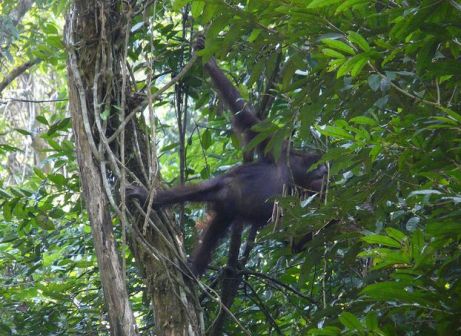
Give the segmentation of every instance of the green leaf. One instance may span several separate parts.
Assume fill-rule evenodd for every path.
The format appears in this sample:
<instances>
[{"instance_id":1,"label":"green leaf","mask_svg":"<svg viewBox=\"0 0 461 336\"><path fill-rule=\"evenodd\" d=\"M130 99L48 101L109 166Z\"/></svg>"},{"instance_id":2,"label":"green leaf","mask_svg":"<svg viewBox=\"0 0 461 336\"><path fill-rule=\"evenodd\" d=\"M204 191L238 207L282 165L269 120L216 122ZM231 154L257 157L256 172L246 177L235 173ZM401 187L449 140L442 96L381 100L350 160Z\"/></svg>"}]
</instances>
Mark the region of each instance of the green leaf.
<instances>
[{"instance_id":1,"label":"green leaf","mask_svg":"<svg viewBox=\"0 0 461 336\"><path fill-rule=\"evenodd\" d=\"M55 184L59 186L64 186L66 182L66 178L61 174L49 174L47 178Z\"/></svg>"},{"instance_id":2,"label":"green leaf","mask_svg":"<svg viewBox=\"0 0 461 336\"><path fill-rule=\"evenodd\" d=\"M420 256L425 244L423 234L421 230L416 230L413 234L411 238L412 256L412 257L416 259Z\"/></svg>"},{"instance_id":3,"label":"green leaf","mask_svg":"<svg viewBox=\"0 0 461 336\"><path fill-rule=\"evenodd\" d=\"M46 118L44 117L46 116L40 115L36 117L36 120L42 124L46 125L50 125L49 124Z\"/></svg>"},{"instance_id":4,"label":"green leaf","mask_svg":"<svg viewBox=\"0 0 461 336\"><path fill-rule=\"evenodd\" d=\"M62 148L60 144L56 141L52 139L49 139L48 137L47 141L50 146L55 150L59 152L60 150L61 152Z\"/></svg>"},{"instance_id":5,"label":"green leaf","mask_svg":"<svg viewBox=\"0 0 461 336\"><path fill-rule=\"evenodd\" d=\"M444 113L445 112L451 117L460 123L461 123L461 115L452 110L448 108L443 108Z\"/></svg>"},{"instance_id":6,"label":"green leaf","mask_svg":"<svg viewBox=\"0 0 461 336\"><path fill-rule=\"evenodd\" d=\"M407 235L401 231L391 227L387 227L385 230L388 235L392 238L400 242L407 240Z\"/></svg>"},{"instance_id":7,"label":"green leaf","mask_svg":"<svg viewBox=\"0 0 461 336\"><path fill-rule=\"evenodd\" d=\"M347 60L346 58L343 58L339 59L331 60L329 63L328 72L331 72L335 70L345 63Z\"/></svg>"},{"instance_id":8,"label":"green leaf","mask_svg":"<svg viewBox=\"0 0 461 336\"><path fill-rule=\"evenodd\" d=\"M355 56L358 57L356 61L355 59L354 65L352 67L351 71L351 75L352 77L356 77L367 63L369 59L368 58L366 55L362 54L363 55L359 55Z\"/></svg>"},{"instance_id":9,"label":"green leaf","mask_svg":"<svg viewBox=\"0 0 461 336\"><path fill-rule=\"evenodd\" d=\"M359 54L347 60L338 70L337 74L337 78L339 78L350 72L352 77L354 77L358 75L368 60L367 56L364 54Z\"/></svg>"},{"instance_id":10,"label":"green leaf","mask_svg":"<svg viewBox=\"0 0 461 336\"><path fill-rule=\"evenodd\" d=\"M37 216L36 216L35 220L38 225L45 230L51 230L55 229L55 225L54 224L46 215L42 214L41 214Z\"/></svg>"},{"instance_id":11,"label":"green leaf","mask_svg":"<svg viewBox=\"0 0 461 336\"><path fill-rule=\"evenodd\" d=\"M337 51L329 48L323 48L321 52L327 56L334 58L340 59L344 59L345 57L344 55Z\"/></svg>"},{"instance_id":12,"label":"green leaf","mask_svg":"<svg viewBox=\"0 0 461 336\"><path fill-rule=\"evenodd\" d=\"M411 260L410 261L410 256L399 250L387 248L375 248L370 250L366 250L359 253L358 256L362 258L366 257L370 257L374 259L374 264L373 269L376 270L385 268L390 266L392 269L395 265L399 265L401 267L409 264Z\"/></svg>"},{"instance_id":13,"label":"green leaf","mask_svg":"<svg viewBox=\"0 0 461 336\"><path fill-rule=\"evenodd\" d=\"M337 72L336 78L339 78L345 75L350 72L352 68L354 63L354 59L352 58L350 58L340 66Z\"/></svg>"},{"instance_id":14,"label":"green leaf","mask_svg":"<svg viewBox=\"0 0 461 336\"><path fill-rule=\"evenodd\" d=\"M39 178L44 179L46 178L46 176L43 172L43 171L36 167L34 167L33 170L34 172Z\"/></svg>"},{"instance_id":15,"label":"green leaf","mask_svg":"<svg viewBox=\"0 0 461 336\"><path fill-rule=\"evenodd\" d=\"M47 36L46 38L46 42L48 46L51 46L57 49L64 49L64 45L62 41L60 36Z\"/></svg>"},{"instance_id":16,"label":"green leaf","mask_svg":"<svg viewBox=\"0 0 461 336\"><path fill-rule=\"evenodd\" d=\"M51 209L48 214L49 216L50 217L55 219L62 218L65 214L65 213L61 208L55 207Z\"/></svg>"},{"instance_id":17,"label":"green leaf","mask_svg":"<svg viewBox=\"0 0 461 336\"><path fill-rule=\"evenodd\" d=\"M15 299L19 301L32 300L36 298L38 293L36 292L38 292L36 287L30 287L28 288L24 288L20 291L16 291L14 294Z\"/></svg>"},{"instance_id":18,"label":"green leaf","mask_svg":"<svg viewBox=\"0 0 461 336\"><path fill-rule=\"evenodd\" d=\"M5 221L10 222L12 219L12 211L11 204L8 202L4 202L2 206L3 210L3 214L4 218Z\"/></svg>"},{"instance_id":19,"label":"green leaf","mask_svg":"<svg viewBox=\"0 0 461 336\"><path fill-rule=\"evenodd\" d=\"M309 336L336 336L341 334L341 330L339 328L332 326L327 326L320 329L310 329L308 333Z\"/></svg>"},{"instance_id":20,"label":"green leaf","mask_svg":"<svg viewBox=\"0 0 461 336\"><path fill-rule=\"evenodd\" d=\"M358 33L357 32L349 31L348 34L348 39L352 42L357 45L364 51L370 51L371 49L368 43L364 37Z\"/></svg>"},{"instance_id":21,"label":"green leaf","mask_svg":"<svg viewBox=\"0 0 461 336\"><path fill-rule=\"evenodd\" d=\"M338 14L342 12L359 4L366 3L369 1L365 0L347 0L342 3L342 4L338 6L335 12L335 14Z\"/></svg>"},{"instance_id":22,"label":"green leaf","mask_svg":"<svg viewBox=\"0 0 461 336\"><path fill-rule=\"evenodd\" d=\"M221 22L221 27L223 27L227 25L226 20L218 20L216 19L219 14L219 10L223 7L218 6L220 5L216 3L205 2L206 6L202 14L201 18L203 22L203 24L207 24L211 21L213 20L210 27L214 25L217 22ZM210 28L209 32L212 29ZM217 26L215 26L216 30Z\"/></svg>"},{"instance_id":23,"label":"green leaf","mask_svg":"<svg viewBox=\"0 0 461 336\"><path fill-rule=\"evenodd\" d=\"M48 22L48 23L42 26L42 31L47 35L59 35L59 32L57 27L54 23L50 22Z\"/></svg>"},{"instance_id":24,"label":"green leaf","mask_svg":"<svg viewBox=\"0 0 461 336\"><path fill-rule=\"evenodd\" d=\"M47 133L49 135L50 135L57 131L66 131L71 128L71 118L64 118L60 120L59 120L52 125L50 127Z\"/></svg>"},{"instance_id":25,"label":"green leaf","mask_svg":"<svg viewBox=\"0 0 461 336\"><path fill-rule=\"evenodd\" d=\"M425 40L423 46L419 51L417 55L416 62L416 70L419 75L426 71L431 64L435 53L440 42L433 36L428 36Z\"/></svg>"},{"instance_id":26,"label":"green leaf","mask_svg":"<svg viewBox=\"0 0 461 336\"><path fill-rule=\"evenodd\" d=\"M366 125L375 126L378 124L377 121L369 117L363 116L358 116L351 119L350 118L350 122L361 125Z\"/></svg>"},{"instance_id":27,"label":"green leaf","mask_svg":"<svg viewBox=\"0 0 461 336\"><path fill-rule=\"evenodd\" d=\"M173 149L179 146L179 142L176 142L172 143L161 148L161 152L165 152Z\"/></svg>"},{"instance_id":28,"label":"green leaf","mask_svg":"<svg viewBox=\"0 0 461 336\"><path fill-rule=\"evenodd\" d=\"M356 330L360 331L364 329L357 317L352 314L348 312L344 312L339 315L339 321L346 327L351 330Z\"/></svg>"},{"instance_id":29,"label":"green leaf","mask_svg":"<svg viewBox=\"0 0 461 336\"><path fill-rule=\"evenodd\" d=\"M449 127L458 125L458 123L457 121L447 117L436 116L432 118L438 121L442 121L440 122L447 124L446 126ZM435 126L442 126L439 124Z\"/></svg>"},{"instance_id":30,"label":"green leaf","mask_svg":"<svg viewBox=\"0 0 461 336\"><path fill-rule=\"evenodd\" d=\"M2 188L0 188L0 198L9 198L12 196Z\"/></svg>"},{"instance_id":31,"label":"green leaf","mask_svg":"<svg viewBox=\"0 0 461 336\"><path fill-rule=\"evenodd\" d=\"M366 316L366 320L365 320L367 328L367 329L371 331L377 329L378 327L378 318L376 313L374 312L369 312Z\"/></svg>"},{"instance_id":32,"label":"green leaf","mask_svg":"<svg viewBox=\"0 0 461 336\"><path fill-rule=\"evenodd\" d=\"M101 120L106 121L107 121L110 115L110 110L111 109L107 108L102 112L101 111L100 116Z\"/></svg>"},{"instance_id":33,"label":"green leaf","mask_svg":"<svg viewBox=\"0 0 461 336\"><path fill-rule=\"evenodd\" d=\"M186 4L190 2L190 0L173 0L172 3L172 9L177 12L179 12Z\"/></svg>"},{"instance_id":34,"label":"green leaf","mask_svg":"<svg viewBox=\"0 0 461 336\"><path fill-rule=\"evenodd\" d=\"M212 138L211 133L209 129L206 129L203 133L201 139L203 148L206 150L212 145Z\"/></svg>"},{"instance_id":35,"label":"green leaf","mask_svg":"<svg viewBox=\"0 0 461 336\"><path fill-rule=\"evenodd\" d=\"M205 1L201 1L193 0L191 6L191 13L194 18L198 18L202 13L205 6Z\"/></svg>"},{"instance_id":36,"label":"green leaf","mask_svg":"<svg viewBox=\"0 0 461 336\"><path fill-rule=\"evenodd\" d=\"M262 31L261 29L257 28L255 29L253 29L247 40L249 41L247 42L254 42L260 34Z\"/></svg>"},{"instance_id":37,"label":"green leaf","mask_svg":"<svg viewBox=\"0 0 461 336\"><path fill-rule=\"evenodd\" d=\"M331 48L338 50L343 51L351 55L355 55L355 52L352 47L351 47L345 43L339 40L329 39L322 39L321 42L325 44Z\"/></svg>"},{"instance_id":38,"label":"green leaf","mask_svg":"<svg viewBox=\"0 0 461 336\"><path fill-rule=\"evenodd\" d=\"M437 236L456 236L461 234L461 222L455 221L454 222L450 221L451 222L443 221L435 221L429 223L426 228L426 232L430 235Z\"/></svg>"},{"instance_id":39,"label":"green leaf","mask_svg":"<svg viewBox=\"0 0 461 336\"><path fill-rule=\"evenodd\" d=\"M13 333L12 329L7 325L1 322L0 323L0 334L8 335L12 335Z\"/></svg>"},{"instance_id":40,"label":"green leaf","mask_svg":"<svg viewBox=\"0 0 461 336\"><path fill-rule=\"evenodd\" d=\"M0 144L0 150L2 150L8 152L21 152L22 150L16 147L8 145L9 144Z\"/></svg>"},{"instance_id":41,"label":"green leaf","mask_svg":"<svg viewBox=\"0 0 461 336\"><path fill-rule=\"evenodd\" d=\"M360 293L373 299L383 301L393 301L397 300L409 303L415 303L431 305L435 303L430 301L421 292L417 292L413 289L401 283L388 281L370 285L365 288Z\"/></svg>"},{"instance_id":42,"label":"green leaf","mask_svg":"<svg viewBox=\"0 0 461 336\"><path fill-rule=\"evenodd\" d=\"M32 135L32 132L22 129L16 128L14 130L19 133L23 135L29 136Z\"/></svg>"},{"instance_id":43,"label":"green leaf","mask_svg":"<svg viewBox=\"0 0 461 336\"><path fill-rule=\"evenodd\" d=\"M62 258L62 254L60 250L59 250L52 253L50 252L45 252L43 255L43 265L46 266L50 266L57 260Z\"/></svg>"},{"instance_id":44,"label":"green leaf","mask_svg":"<svg viewBox=\"0 0 461 336\"><path fill-rule=\"evenodd\" d=\"M374 145L373 145L370 151L370 157L372 161L375 161L377 157L381 152L383 147L382 147L381 143L379 143Z\"/></svg>"},{"instance_id":45,"label":"green leaf","mask_svg":"<svg viewBox=\"0 0 461 336\"><path fill-rule=\"evenodd\" d=\"M264 70L264 63L262 62L257 62L253 68L251 70L251 74L249 79L248 80L248 85L250 86L257 82L259 79Z\"/></svg>"},{"instance_id":46,"label":"green leaf","mask_svg":"<svg viewBox=\"0 0 461 336\"><path fill-rule=\"evenodd\" d=\"M370 244L378 244L391 247L400 248L401 244L397 241L387 236L375 234L374 235L370 235L363 237L362 236L362 240Z\"/></svg>"},{"instance_id":47,"label":"green leaf","mask_svg":"<svg viewBox=\"0 0 461 336\"><path fill-rule=\"evenodd\" d=\"M348 132L341 128L333 126L326 126L326 127L322 129L318 129L321 134L337 138L342 139L354 140L354 136L348 133Z\"/></svg>"},{"instance_id":48,"label":"green leaf","mask_svg":"<svg viewBox=\"0 0 461 336\"><path fill-rule=\"evenodd\" d=\"M306 7L309 8L320 8L332 5L333 4L341 2L343 0L314 0Z\"/></svg>"}]
</instances>

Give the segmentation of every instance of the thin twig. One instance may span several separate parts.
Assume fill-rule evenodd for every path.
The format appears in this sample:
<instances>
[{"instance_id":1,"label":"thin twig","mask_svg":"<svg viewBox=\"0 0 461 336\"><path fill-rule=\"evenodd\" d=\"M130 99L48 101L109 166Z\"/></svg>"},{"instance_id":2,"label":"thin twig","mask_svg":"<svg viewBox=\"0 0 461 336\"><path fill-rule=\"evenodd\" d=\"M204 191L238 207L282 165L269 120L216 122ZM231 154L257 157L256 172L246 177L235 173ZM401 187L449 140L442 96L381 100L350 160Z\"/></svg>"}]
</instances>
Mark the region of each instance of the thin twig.
<instances>
[{"instance_id":1,"label":"thin twig","mask_svg":"<svg viewBox=\"0 0 461 336\"><path fill-rule=\"evenodd\" d=\"M16 102L35 103L42 103L59 102L68 101L68 98L58 99L41 99L35 100L29 99L15 98L11 98L5 97L4 100L0 100L0 104L7 104L10 102Z\"/></svg>"},{"instance_id":2,"label":"thin twig","mask_svg":"<svg viewBox=\"0 0 461 336\"><path fill-rule=\"evenodd\" d=\"M125 193L126 174L125 161L125 129L122 129L120 136L120 141L121 171L120 179L121 179L120 187L121 205L120 203L121 213L120 219L122 228L122 242L121 246L122 252L122 273L126 282L126 260L125 255L127 247L126 230L128 226L126 212L127 211ZM122 2L128 6L128 8L125 12L126 21L125 30L125 37L123 46L122 73L122 82L120 114L120 120L123 120L125 116L126 98L127 67L127 62L128 46L130 34L132 9L129 2Z\"/></svg>"},{"instance_id":3,"label":"thin twig","mask_svg":"<svg viewBox=\"0 0 461 336\"><path fill-rule=\"evenodd\" d=\"M283 333L278 325L276 321L271 314L270 311L259 296L256 291L251 285L250 283L244 280L246 286L250 289L253 294L250 298L252 301L260 307L267 320L269 321L270 325L272 325L276 331L278 335L283 335Z\"/></svg>"},{"instance_id":4,"label":"thin twig","mask_svg":"<svg viewBox=\"0 0 461 336\"><path fill-rule=\"evenodd\" d=\"M421 98L403 89L394 83L384 74L383 74L372 65L369 62L369 64L374 71L381 77L389 81L390 85L395 89L406 96L420 102L442 109L444 108L440 103L427 100L428 99Z\"/></svg>"},{"instance_id":5,"label":"thin twig","mask_svg":"<svg viewBox=\"0 0 461 336\"><path fill-rule=\"evenodd\" d=\"M112 151L105 135L105 128L102 126L100 116L100 106L104 104L104 102L100 103L99 98L99 79L101 75L100 61L100 57L103 57L103 61L105 59L105 55L101 54L101 50L103 50L105 46L99 46L96 54L95 73L93 81L93 114L95 123L99 134L100 142L98 146L101 159L105 157L103 147L104 146L110 162L112 170L116 177L120 178L120 170L116 162L115 154ZM104 18L104 14L102 14L100 18ZM103 10L103 7L100 8ZM103 24L104 27L104 21ZM104 70L104 64L103 67Z\"/></svg>"},{"instance_id":6,"label":"thin twig","mask_svg":"<svg viewBox=\"0 0 461 336\"><path fill-rule=\"evenodd\" d=\"M306 295L286 284L282 282L263 273L252 271L248 269L244 269L243 272L248 275L261 278L267 280L271 283L272 283L277 286L275 287L280 287L287 290L304 299L305 299L311 303L316 305L320 304L317 301Z\"/></svg>"}]
</instances>

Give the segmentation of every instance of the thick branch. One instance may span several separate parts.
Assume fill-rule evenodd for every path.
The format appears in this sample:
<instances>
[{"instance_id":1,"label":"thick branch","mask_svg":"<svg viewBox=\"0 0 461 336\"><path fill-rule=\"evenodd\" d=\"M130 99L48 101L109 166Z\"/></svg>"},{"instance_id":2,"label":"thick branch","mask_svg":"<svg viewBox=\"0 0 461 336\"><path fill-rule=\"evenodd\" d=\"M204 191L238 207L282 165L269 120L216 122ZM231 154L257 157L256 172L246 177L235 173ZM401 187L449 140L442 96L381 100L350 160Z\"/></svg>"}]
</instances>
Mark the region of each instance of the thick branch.
<instances>
[{"instance_id":1,"label":"thick branch","mask_svg":"<svg viewBox=\"0 0 461 336\"><path fill-rule=\"evenodd\" d=\"M32 99L12 98L8 98L8 97L4 100L0 101L0 104L6 104L9 102L16 102L35 103L39 104L42 103L50 103L59 102L68 101L68 98L58 99Z\"/></svg>"},{"instance_id":2,"label":"thick branch","mask_svg":"<svg viewBox=\"0 0 461 336\"><path fill-rule=\"evenodd\" d=\"M0 93L14 80L30 68L36 64L40 63L41 59L37 58L36 59L29 61L26 62L19 66L15 68L6 76L2 82L0 82Z\"/></svg>"},{"instance_id":3,"label":"thick branch","mask_svg":"<svg viewBox=\"0 0 461 336\"><path fill-rule=\"evenodd\" d=\"M21 21L23 17L32 6L34 2L33 0L22 0L20 1L19 1L15 9L10 12L9 15L11 19L14 26L15 26Z\"/></svg>"}]
</instances>

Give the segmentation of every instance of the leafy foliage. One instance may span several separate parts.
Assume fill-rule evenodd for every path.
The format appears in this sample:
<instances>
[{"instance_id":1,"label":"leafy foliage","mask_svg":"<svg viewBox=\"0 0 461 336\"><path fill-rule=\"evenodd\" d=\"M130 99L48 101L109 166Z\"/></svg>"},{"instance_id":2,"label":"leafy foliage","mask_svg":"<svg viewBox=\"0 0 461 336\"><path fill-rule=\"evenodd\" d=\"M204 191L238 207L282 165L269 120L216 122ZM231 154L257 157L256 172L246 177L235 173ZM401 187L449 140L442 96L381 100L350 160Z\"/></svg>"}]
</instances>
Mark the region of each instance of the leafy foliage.
<instances>
[{"instance_id":1,"label":"leafy foliage","mask_svg":"<svg viewBox=\"0 0 461 336\"><path fill-rule=\"evenodd\" d=\"M277 90L278 94L270 119L275 123L285 119L285 126L300 125L300 133L315 121L317 131L329 140L321 139L326 153L323 160L331 162L331 182L326 203L314 211L303 208L286 212L294 216L289 233L321 228L328 220L341 217L340 232L327 232L312 243L303 256L291 257L287 250L270 244L255 265L267 274L301 289L310 288L310 296L320 304L307 304L310 314L284 310L283 302L291 302L278 296L272 300L265 285L246 284L264 299L253 306L256 311L268 310L282 333L307 332L316 335L355 334L420 334L433 333L446 334L459 329L459 281L451 277L459 271L459 230L457 225L460 184L459 165L459 77L455 68L460 51L456 39L460 12L452 4L434 1L388 4L359 1L295 1L288 5L276 1L268 3L252 2L215 12L214 5L206 4L197 19L203 24L216 15L221 19L211 21L207 38L220 47L209 47L209 52L243 59L252 79L255 71L263 78L260 68L268 59L257 52L281 45L286 61ZM258 328L255 323L252 333L263 334L266 327ZM241 45L246 38L246 43L234 53L236 43ZM278 233L278 237L286 237L290 234Z\"/></svg>"},{"instance_id":2,"label":"leafy foliage","mask_svg":"<svg viewBox=\"0 0 461 336\"><path fill-rule=\"evenodd\" d=\"M136 89L145 88L150 75L164 74L153 81L153 92L181 69L190 55L191 33L183 30L181 18L187 17L190 30L206 27L206 49L201 52L204 60L213 55L258 111L268 114L256 141L273 136L268 149L276 153L282 139L290 137L295 147L321 149L331 168L327 196L302 201L290 196L279 200L285 211L282 225L264 227L244 271L242 286L231 310L250 334L371 335L445 335L461 332L460 238L461 166L460 33L461 11L455 1L422 0L389 2L356 0L268 1L198 1L179 0L150 7L133 17L127 58L137 81ZM0 199L0 315L0 331L16 334L53 334L65 329L67 333L85 333L98 325L102 334L106 331L100 317L103 307L88 224L79 195L79 185L64 103L55 110L44 110L36 120L45 130L43 137L52 169L48 171L28 160L25 179L12 184L6 162L12 153L20 153L32 130L2 121L0 155L2 159ZM229 123L197 64L183 81L190 112L186 140L186 180L206 179L240 161L237 139L231 137ZM59 36L65 1L40 1L21 26L2 25L0 41L10 52L1 55L1 62L11 65L32 56L45 59L38 76L49 68L62 79L63 51ZM181 168L177 156L179 143L175 120L175 92L170 91L155 104L162 176L174 184ZM150 326L152 320L141 294L142 287L130 259L127 255L131 298L142 326ZM186 242L189 249L196 237L192 227L203 212L202 208L188 207L186 211ZM288 243L311 231L318 232L302 253L293 254ZM205 297L206 319L210 325L219 309L215 301ZM227 249L225 245L218 250L214 263L217 269L223 266ZM243 329L230 319L226 326L226 334L241 334ZM274 97L269 112L263 108L267 93ZM213 285L217 272L210 272L204 280ZM11 48L24 50L13 60ZM340 220L336 225L323 229L331 220ZM45 15L52 12L56 20Z\"/></svg>"}]
</instances>

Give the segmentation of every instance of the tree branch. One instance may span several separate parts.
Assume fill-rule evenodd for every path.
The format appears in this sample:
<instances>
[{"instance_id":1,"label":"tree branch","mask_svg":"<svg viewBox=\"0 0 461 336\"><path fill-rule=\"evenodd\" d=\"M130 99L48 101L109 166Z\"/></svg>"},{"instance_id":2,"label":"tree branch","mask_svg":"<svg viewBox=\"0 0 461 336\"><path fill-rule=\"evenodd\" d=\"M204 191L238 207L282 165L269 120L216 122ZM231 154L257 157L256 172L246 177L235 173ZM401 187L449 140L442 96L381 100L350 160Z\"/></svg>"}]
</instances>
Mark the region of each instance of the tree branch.
<instances>
[{"instance_id":1,"label":"tree branch","mask_svg":"<svg viewBox=\"0 0 461 336\"><path fill-rule=\"evenodd\" d=\"M283 335L283 333L271 313L269 309L264 303L257 293L257 292L251 285L248 281L245 281L245 286L249 288L253 294L253 295L249 296L250 300L254 302L261 310L266 317L266 319L269 323L275 330L278 335Z\"/></svg>"},{"instance_id":2,"label":"tree branch","mask_svg":"<svg viewBox=\"0 0 461 336\"><path fill-rule=\"evenodd\" d=\"M0 104L6 104L9 102L15 102L34 103L50 103L59 102L68 101L68 98L56 99L36 99L38 100L32 99L12 98L8 98L8 97L4 99L6 100L0 100Z\"/></svg>"},{"instance_id":3,"label":"tree branch","mask_svg":"<svg viewBox=\"0 0 461 336\"><path fill-rule=\"evenodd\" d=\"M10 12L9 15L15 27L20 21L21 21L23 17L32 6L34 2L33 0L21 0L23 1L19 1L15 9Z\"/></svg>"},{"instance_id":4,"label":"tree branch","mask_svg":"<svg viewBox=\"0 0 461 336\"><path fill-rule=\"evenodd\" d=\"M37 58L36 59L28 61L17 67L12 70L9 74L5 76L4 80L0 83L0 93L15 79L22 74L27 70L36 64L40 63L41 59Z\"/></svg>"},{"instance_id":5,"label":"tree branch","mask_svg":"<svg viewBox=\"0 0 461 336\"><path fill-rule=\"evenodd\" d=\"M252 271L248 269L244 269L243 272L247 275L258 277L264 280L270 285L275 288L282 289L283 289L296 295L306 300L312 304L317 305L318 307L319 303L317 301L306 295L302 293L296 289L278 280L263 273Z\"/></svg>"}]
</instances>

